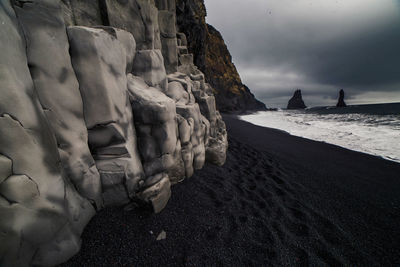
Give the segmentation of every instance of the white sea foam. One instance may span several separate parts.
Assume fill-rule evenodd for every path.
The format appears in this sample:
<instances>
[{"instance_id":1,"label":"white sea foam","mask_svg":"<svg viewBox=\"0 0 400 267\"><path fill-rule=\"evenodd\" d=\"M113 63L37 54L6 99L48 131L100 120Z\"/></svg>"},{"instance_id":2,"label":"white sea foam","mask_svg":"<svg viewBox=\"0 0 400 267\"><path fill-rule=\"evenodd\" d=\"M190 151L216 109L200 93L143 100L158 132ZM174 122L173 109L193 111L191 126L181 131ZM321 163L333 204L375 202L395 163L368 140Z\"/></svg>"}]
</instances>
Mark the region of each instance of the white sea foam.
<instances>
[{"instance_id":1,"label":"white sea foam","mask_svg":"<svg viewBox=\"0 0 400 267\"><path fill-rule=\"evenodd\" d=\"M400 162L400 115L380 115L358 114L321 114L304 111L294 111L280 110L274 112L270 111L260 112L250 115L241 116L241 119L260 126L268 127L283 130L293 135L333 144L353 150L379 156L392 161Z\"/></svg>"}]
</instances>

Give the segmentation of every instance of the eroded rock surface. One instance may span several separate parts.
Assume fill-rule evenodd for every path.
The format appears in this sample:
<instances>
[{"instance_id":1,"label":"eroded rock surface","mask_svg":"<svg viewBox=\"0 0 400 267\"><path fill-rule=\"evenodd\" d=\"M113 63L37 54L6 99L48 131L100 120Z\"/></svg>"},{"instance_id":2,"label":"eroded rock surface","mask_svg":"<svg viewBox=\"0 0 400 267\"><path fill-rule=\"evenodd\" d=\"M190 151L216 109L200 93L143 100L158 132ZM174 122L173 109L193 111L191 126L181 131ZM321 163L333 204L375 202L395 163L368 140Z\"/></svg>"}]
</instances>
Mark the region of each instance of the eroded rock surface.
<instances>
[{"instance_id":1,"label":"eroded rock surface","mask_svg":"<svg viewBox=\"0 0 400 267\"><path fill-rule=\"evenodd\" d=\"M58 148L64 170L81 195L93 202L98 209L102 206L100 177L88 147L87 129L83 117L83 105L79 85L72 67L69 52L69 45L61 8L57 1L49 0L36 0L21 6L15 6L15 10L27 41L27 56L30 71L36 91L47 118L56 136Z\"/></svg>"},{"instance_id":2,"label":"eroded rock surface","mask_svg":"<svg viewBox=\"0 0 400 267\"><path fill-rule=\"evenodd\" d=\"M64 261L79 251L80 245L80 236L84 227L95 213L93 206L75 190L65 172L61 170L60 158L55 136L47 120L36 93L28 67L28 62L26 56L26 44L13 9L8 1L1 1L0 10L0 35L2 39L0 43L1 52L0 57L0 163L0 233L0 266L52 266Z\"/></svg>"},{"instance_id":3,"label":"eroded rock surface","mask_svg":"<svg viewBox=\"0 0 400 267\"><path fill-rule=\"evenodd\" d=\"M137 144L132 112L127 93L126 61L129 57L125 48L119 40L115 30L111 28L108 30L83 27L68 27L68 34L70 41L72 62L79 81L82 95L86 124L89 131L89 145L94 156L101 178L103 190L103 197L105 205L118 205L130 203L130 198L134 198L139 187L139 183L144 177L141 163L137 148ZM125 31L125 35L131 34ZM132 39L128 37L123 40ZM119 31L119 35L124 34Z\"/></svg>"},{"instance_id":4,"label":"eroded rock surface","mask_svg":"<svg viewBox=\"0 0 400 267\"><path fill-rule=\"evenodd\" d=\"M188 53L186 34L176 32L175 0L120 0L116 1L50 0L10 1L0 0L1 41L0 68L0 200L0 266L53 266L63 262L79 251L81 233L92 216L104 206L127 206L150 205L154 212L159 212L166 206L171 195L171 186L193 175L194 171L202 168L206 161L222 166L226 159L227 139L225 125L217 109L212 87L205 80L205 76L193 62L194 55Z\"/></svg>"}]
</instances>

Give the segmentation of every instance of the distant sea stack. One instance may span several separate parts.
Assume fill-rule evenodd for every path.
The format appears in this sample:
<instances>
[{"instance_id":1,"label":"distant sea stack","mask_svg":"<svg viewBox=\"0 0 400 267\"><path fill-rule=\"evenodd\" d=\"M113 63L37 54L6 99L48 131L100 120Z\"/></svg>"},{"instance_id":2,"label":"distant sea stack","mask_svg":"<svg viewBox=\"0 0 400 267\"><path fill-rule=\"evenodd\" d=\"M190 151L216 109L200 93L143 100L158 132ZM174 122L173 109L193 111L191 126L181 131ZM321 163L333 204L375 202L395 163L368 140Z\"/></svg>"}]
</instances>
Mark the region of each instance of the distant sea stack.
<instances>
[{"instance_id":1,"label":"distant sea stack","mask_svg":"<svg viewBox=\"0 0 400 267\"><path fill-rule=\"evenodd\" d=\"M339 97L338 102L336 106L339 107L345 107L347 106L345 102L344 103L344 98L345 94L343 89L341 89L339 93Z\"/></svg>"},{"instance_id":2,"label":"distant sea stack","mask_svg":"<svg viewBox=\"0 0 400 267\"><path fill-rule=\"evenodd\" d=\"M206 23L206 9L203 0L176 0L176 10L178 31L184 33L187 38L187 45L189 52L194 54L194 63L205 75L206 82L210 84L214 90L217 106L221 112L230 113L241 113L251 111L266 110L265 104L257 100L246 85L243 84L236 68L232 61L231 55L225 43L221 34L212 26Z\"/></svg>"},{"instance_id":3,"label":"distant sea stack","mask_svg":"<svg viewBox=\"0 0 400 267\"><path fill-rule=\"evenodd\" d=\"M306 107L306 106L302 98L302 95L301 90L296 90L294 93L293 97L289 100L287 107L287 109L305 109Z\"/></svg>"}]
</instances>

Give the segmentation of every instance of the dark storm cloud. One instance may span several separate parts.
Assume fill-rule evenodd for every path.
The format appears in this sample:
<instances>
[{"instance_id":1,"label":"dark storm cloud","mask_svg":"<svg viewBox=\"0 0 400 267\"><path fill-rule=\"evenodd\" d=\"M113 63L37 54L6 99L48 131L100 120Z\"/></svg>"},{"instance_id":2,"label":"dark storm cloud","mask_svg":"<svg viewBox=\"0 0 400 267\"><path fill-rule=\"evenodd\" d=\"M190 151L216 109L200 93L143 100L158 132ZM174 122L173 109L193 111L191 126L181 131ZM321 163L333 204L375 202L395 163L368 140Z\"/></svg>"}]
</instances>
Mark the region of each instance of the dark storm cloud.
<instances>
[{"instance_id":1,"label":"dark storm cloud","mask_svg":"<svg viewBox=\"0 0 400 267\"><path fill-rule=\"evenodd\" d=\"M254 91L257 97L272 105L283 105L295 88L301 88L305 96L309 97L310 105L331 104L336 100L338 88L344 88L349 98L359 102L400 101L400 0L338 0L320 1L300 0L296 1L286 0L249 0L245 1L225 0L206 0L209 22L221 30L244 82Z\"/></svg>"}]
</instances>

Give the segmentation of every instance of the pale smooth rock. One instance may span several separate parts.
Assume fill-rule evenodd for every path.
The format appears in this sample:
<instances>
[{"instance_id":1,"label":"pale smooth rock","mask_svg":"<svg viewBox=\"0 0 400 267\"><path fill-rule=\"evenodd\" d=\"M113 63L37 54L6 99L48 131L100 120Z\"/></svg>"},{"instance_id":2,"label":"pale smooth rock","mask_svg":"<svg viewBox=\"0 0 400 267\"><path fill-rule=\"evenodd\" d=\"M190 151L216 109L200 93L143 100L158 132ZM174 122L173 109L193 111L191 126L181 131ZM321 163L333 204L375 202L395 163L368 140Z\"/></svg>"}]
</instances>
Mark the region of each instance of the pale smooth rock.
<instances>
[{"instance_id":1,"label":"pale smooth rock","mask_svg":"<svg viewBox=\"0 0 400 267\"><path fill-rule=\"evenodd\" d=\"M161 181L139 193L138 197L151 204L154 212L157 213L161 212L165 207L171 195L171 191L170 188L171 184L169 179L167 175L165 175Z\"/></svg>"},{"instance_id":2,"label":"pale smooth rock","mask_svg":"<svg viewBox=\"0 0 400 267\"><path fill-rule=\"evenodd\" d=\"M177 137L176 114L176 108L173 100L155 88L149 86L139 77L128 75L128 89L133 110L135 124L139 142L139 150L143 161L143 165L146 177L150 177L159 173L170 173L170 180L181 180L183 177L173 177L170 171L174 169L174 173L177 173L176 169L182 165L174 155L179 152L180 146L177 146L178 141Z\"/></svg>"},{"instance_id":3,"label":"pale smooth rock","mask_svg":"<svg viewBox=\"0 0 400 267\"><path fill-rule=\"evenodd\" d=\"M137 196L135 195L140 188L139 183L144 177L143 169L138 150L132 112L127 92L126 63L127 55L123 44L108 30L84 27L68 27L68 35L70 39L72 63L79 81L84 107L85 120L89 131L89 144L101 177L102 184L107 185L103 187L103 198L105 206L124 205ZM115 181L112 185L107 180ZM115 179L111 176L115 175Z\"/></svg>"},{"instance_id":4,"label":"pale smooth rock","mask_svg":"<svg viewBox=\"0 0 400 267\"><path fill-rule=\"evenodd\" d=\"M189 102L189 94L184 88L182 84L182 83L174 81L168 84L168 88L166 92L165 92L167 96L171 98L178 104L188 104Z\"/></svg>"},{"instance_id":5,"label":"pale smooth rock","mask_svg":"<svg viewBox=\"0 0 400 267\"><path fill-rule=\"evenodd\" d=\"M166 239L166 233L164 230L161 232L160 233L157 237L156 240L159 241Z\"/></svg>"},{"instance_id":6,"label":"pale smooth rock","mask_svg":"<svg viewBox=\"0 0 400 267\"><path fill-rule=\"evenodd\" d=\"M132 72L133 62L134 59L136 54L136 42L132 34L124 30L122 30L117 28L106 26L97 26L94 28L99 28L104 30L118 39L122 45L124 52L126 56L126 65L127 63L126 74L127 74Z\"/></svg>"},{"instance_id":7,"label":"pale smooth rock","mask_svg":"<svg viewBox=\"0 0 400 267\"><path fill-rule=\"evenodd\" d=\"M207 161L211 163L216 165L221 166L225 163L226 159L226 155L228 147L228 138L225 124L219 112L217 110L216 115L216 123L213 131L211 132L215 134L210 134L208 145L206 147L206 157Z\"/></svg>"},{"instance_id":8,"label":"pale smooth rock","mask_svg":"<svg viewBox=\"0 0 400 267\"><path fill-rule=\"evenodd\" d=\"M139 50L136 54L133 65L133 71L132 73L136 76L142 77L148 86L161 88L159 89L164 92L167 88L167 81L166 72L164 64L164 60L162 55L161 50Z\"/></svg>"},{"instance_id":9,"label":"pale smooth rock","mask_svg":"<svg viewBox=\"0 0 400 267\"><path fill-rule=\"evenodd\" d=\"M15 6L15 10L26 39L29 44L27 48L27 57L34 86L47 118L56 135L59 152L64 170L81 195L94 203L100 209L102 205L100 177L88 147L88 135L83 114L83 105L79 85L72 67L69 52L69 45L61 8L58 1L48 0L33 0L29 3L25 3L22 7Z\"/></svg>"},{"instance_id":10,"label":"pale smooth rock","mask_svg":"<svg viewBox=\"0 0 400 267\"><path fill-rule=\"evenodd\" d=\"M201 120L201 116L200 109L198 104L190 104L186 105L178 105L176 108L176 112L188 121L190 125L191 123L193 128L193 133L191 134L190 143L192 144L194 157L193 158L193 168L196 170L200 169L203 167L205 160L205 149L204 142L205 128Z\"/></svg>"}]
</instances>

